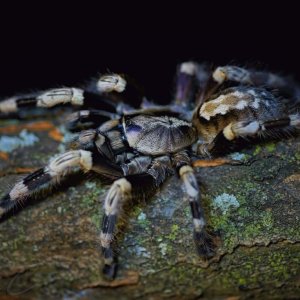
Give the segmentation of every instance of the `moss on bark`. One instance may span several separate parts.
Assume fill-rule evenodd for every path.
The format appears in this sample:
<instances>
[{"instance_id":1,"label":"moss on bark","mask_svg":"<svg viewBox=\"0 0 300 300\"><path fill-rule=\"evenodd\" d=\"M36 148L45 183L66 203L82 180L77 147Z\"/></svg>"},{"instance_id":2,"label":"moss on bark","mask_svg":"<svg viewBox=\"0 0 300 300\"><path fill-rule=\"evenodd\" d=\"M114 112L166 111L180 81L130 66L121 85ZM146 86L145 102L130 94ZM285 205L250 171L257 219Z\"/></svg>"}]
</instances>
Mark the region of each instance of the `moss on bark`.
<instances>
[{"instance_id":1,"label":"moss on bark","mask_svg":"<svg viewBox=\"0 0 300 300\"><path fill-rule=\"evenodd\" d=\"M128 213L129 221L119 249L120 267L118 277L115 282L106 282L101 276L102 260L99 249L98 232L101 218L102 202L107 188L98 178L80 180L75 176L42 200L33 200L23 209L14 213L0 223L0 295L21 295L24 299L68 296L72 299L98 299L169 298L193 299L198 298L217 299L233 296L242 298L261 297L267 299L295 297L300 294L300 231L299 227L300 205L299 197L300 187L300 138L273 143L260 144L240 153L234 153L235 157L253 161L248 165L205 168L196 171L201 187L204 207L210 229L216 234L217 255L209 261L202 261L195 253L192 235L192 223L188 204L182 200L182 192L176 177L169 180L156 195L145 204L139 204ZM65 147L43 132L35 132L40 141L33 146L15 149L9 154L9 160L0 159L0 169L2 173L17 167L35 168L44 165L52 155ZM4 194L19 176L10 174L1 178L0 192Z\"/></svg>"}]
</instances>

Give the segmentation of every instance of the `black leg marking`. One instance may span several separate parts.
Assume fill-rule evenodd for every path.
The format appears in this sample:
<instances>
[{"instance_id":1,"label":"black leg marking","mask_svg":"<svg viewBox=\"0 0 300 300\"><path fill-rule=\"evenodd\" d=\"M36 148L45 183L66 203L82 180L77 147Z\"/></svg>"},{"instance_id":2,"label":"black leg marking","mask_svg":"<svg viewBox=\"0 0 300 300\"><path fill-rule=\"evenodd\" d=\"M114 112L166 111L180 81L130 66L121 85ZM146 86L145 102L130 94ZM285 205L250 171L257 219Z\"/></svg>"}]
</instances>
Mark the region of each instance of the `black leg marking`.
<instances>
[{"instance_id":1,"label":"black leg marking","mask_svg":"<svg viewBox=\"0 0 300 300\"><path fill-rule=\"evenodd\" d=\"M54 185L58 183L60 179L67 175L75 170L75 167L79 167L86 171L91 170L93 162L92 161L92 153L88 151L81 150L71 151L62 154L51 160L47 166L38 170L27 176L21 181L15 184L10 193L0 200L0 216L9 210L10 210L19 203L23 201L28 197L32 196L35 193L43 191L46 188Z\"/></svg>"},{"instance_id":2,"label":"black leg marking","mask_svg":"<svg viewBox=\"0 0 300 300\"><path fill-rule=\"evenodd\" d=\"M38 107L49 108L61 104L70 103L73 105L83 105L84 98L83 95L83 90L75 88L60 88L56 89L52 89L35 93L22 95L20 96L12 97L1 102L0 103L0 112L7 113L18 112L21 108Z\"/></svg>"},{"instance_id":3,"label":"black leg marking","mask_svg":"<svg viewBox=\"0 0 300 300\"><path fill-rule=\"evenodd\" d=\"M23 179L23 183L27 186L28 190L33 191L42 186L51 182L52 178L49 173L42 168L29 175Z\"/></svg>"},{"instance_id":4,"label":"black leg marking","mask_svg":"<svg viewBox=\"0 0 300 300\"><path fill-rule=\"evenodd\" d=\"M204 257L208 258L214 255L214 246L213 241L209 234L207 233L206 228L206 222L204 216L203 210L199 202L200 193L197 181L195 177L193 169L187 165L180 168L179 173L184 185L184 189L186 193L187 198L189 201L191 209L191 213L193 217L194 233L194 239L196 247L198 254Z\"/></svg>"},{"instance_id":5,"label":"black leg marking","mask_svg":"<svg viewBox=\"0 0 300 300\"><path fill-rule=\"evenodd\" d=\"M191 201L190 204L192 215L194 219L202 219L203 217L203 215L200 209L200 207L199 203L195 201Z\"/></svg>"},{"instance_id":6,"label":"black leg marking","mask_svg":"<svg viewBox=\"0 0 300 300\"><path fill-rule=\"evenodd\" d=\"M103 219L102 230L103 233L106 234L113 234L114 229L117 219L116 215L108 215L110 216L105 215ZM112 204L111 202L110 204Z\"/></svg>"},{"instance_id":7,"label":"black leg marking","mask_svg":"<svg viewBox=\"0 0 300 300\"><path fill-rule=\"evenodd\" d=\"M102 252L104 256L104 260L105 266L103 272L107 275L111 277L115 277L116 261L116 257L115 257L112 244L114 239L116 223L119 216L123 211L123 208L126 202L131 199L131 184L124 177L115 181L108 192L104 202L104 206L105 214L103 218L102 228L101 232L100 237Z\"/></svg>"},{"instance_id":8,"label":"black leg marking","mask_svg":"<svg viewBox=\"0 0 300 300\"><path fill-rule=\"evenodd\" d=\"M280 128L290 126L290 118L286 117L288 118L284 118L275 120L266 121L263 123L263 127L266 129L264 130Z\"/></svg>"},{"instance_id":9,"label":"black leg marking","mask_svg":"<svg viewBox=\"0 0 300 300\"><path fill-rule=\"evenodd\" d=\"M35 107L37 106L37 99L30 97L26 98L25 96L24 98L18 99L16 100L17 106L18 108L22 108Z\"/></svg>"},{"instance_id":10,"label":"black leg marking","mask_svg":"<svg viewBox=\"0 0 300 300\"><path fill-rule=\"evenodd\" d=\"M152 163L151 167L145 172L141 174L137 174L129 175L115 181L108 192L104 204L105 216L104 214L100 238L103 256L105 265L103 271L104 275L110 278L114 278L117 268L117 256L114 250L114 245L116 241L114 240L118 218L122 214L125 204L132 199L134 194L143 193L153 190L159 186L166 178L169 174L168 170L170 167L170 161L169 157L157 157Z\"/></svg>"},{"instance_id":11,"label":"black leg marking","mask_svg":"<svg viewBox=\"0 0 300 300\"><path fill-rule=\"evenodd\" d=\"M103 272L103 275L108 279L113 280L116 276L118 268L118 266L117 262L115 262L110 265L105 265L102 272Z\"/></svg>"}]
</instances>

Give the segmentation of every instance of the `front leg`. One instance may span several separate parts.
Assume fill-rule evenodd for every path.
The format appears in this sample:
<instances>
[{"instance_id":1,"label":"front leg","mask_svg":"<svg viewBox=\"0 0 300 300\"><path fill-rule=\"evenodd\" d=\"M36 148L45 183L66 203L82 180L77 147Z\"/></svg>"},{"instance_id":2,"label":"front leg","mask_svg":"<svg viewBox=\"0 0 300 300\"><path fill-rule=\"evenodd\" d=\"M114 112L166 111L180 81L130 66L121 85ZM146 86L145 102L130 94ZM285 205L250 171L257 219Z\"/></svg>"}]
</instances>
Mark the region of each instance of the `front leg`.
<instances>
[{"instance_id":1,"label":"front leg","mask_svg":"<svg viewBox=\"0 0 300 300\"><path fill-rule=\"evenodd\" d=\"M59 105L68 104L79 107L82 106L95 107L99 107L103 110L111 112L116 112L117 108L117 104L110 100L108 96L91 92L78 88L71 87L71 88L66 87L64 88L49 89L45 91L39 91L34 93L28 94L24 94L5 99L0 102L0 113L5 114L18 113L24 109L37 108L43 108L48 109Z\"/></svg>"},{"instance_id":2,"label":"front leg","mask_svg":"<svg viewBox=\"0 0 300 300\"><path fill-rule=\"evenodd\" d=\"M69 104L76 106L82 106L96 108L115 113L122 113L126 111L131 111L132 107L127 104L131 101L136 104L142 102L143 95L136 87L124 78L126 77L116 74L110 74L108 75L103 75L98 79L93 81L87 86L83 88L67 87L50 89L45 91L38 91L34 93L19 95L0 101L0 113L6 114L13 113L18 113L20 110L28 108L50 108L58 105Z\"/></svg>"},{"instance_id":3,"label":"front leg","mask_svg":"<svg viewBox=\"0 0 300 300\"><path fill-rule=\"evenodd\" d=\"M183 182L184 190L186 194L186 197L190 204L193 219L194 231L194 238L197 251L200 256L206 257L210 257L214 255L214 245L211 237L208 233L206 229L206 222L203 209L199 201L201 196L198 184L192 167L186 165L179 168L179 173L180 177Z\"/></svg>"},{"instance_id":4,"label":"front leg","mask_svg":"<svg viewBox=\"0 0 300 300\"><path fill-rule=\"evenodd\" d=\"M117 222L124 209L125 204L129 201L133 199L133 195L141 193L145 195L147 191L155 190L167 177L169 175L170 165L170 159L167 157L158 157L152 161L151 166L142 173L138 174L133 174L130 172L137 172L141 171L138 166L142 161L133 163L135 167L132 166L124 169L124 173L131 174L115 181L108 191L104 204L104 209L105 213L103 219L102 230L100 236L101 245L105 263L103 271L104 274L107 278L112 279L116 276L117 266L117 255L113 248L114 237L116 234L116 228ZM142 160L145 160L145 156Z\"/></svg>"},{"instance_id":5,"label":"front leg","mask_svg":"<svg viewBox=\"0 0 300 300\"><path fill-rule=\"evenodd\" d=\"M210 257L214 255L214 247L213 242L211 237L208 233L206 229L206 222L203 209L200 203L201 197L199 186L195 176L195 172L191 166L191 160L186 150L181 152L177 153L173 156L173 165L177 170L183 184L183 189L185 193L185 197L189 202L193 219L194 231L194 238L197 251L200 256L206 257Z\"/></svg>"},{"instance_id":6,"label":"front leg","mask_svg":"<svg viewBox=\"0 0 300 300\"><path fill-rule=\"evenodd\" d=\"M43 92L39 92L17 96L12 97L4 100L0 102L0 113L13 113L17 112L23 108L32 108L36 107L49 108L61 104L69 103L73 105L77 105L81 106L84 102L84 92L82 89L74 88L60 88L56 89L50 89Z\"/></svg>"}]
</instances>

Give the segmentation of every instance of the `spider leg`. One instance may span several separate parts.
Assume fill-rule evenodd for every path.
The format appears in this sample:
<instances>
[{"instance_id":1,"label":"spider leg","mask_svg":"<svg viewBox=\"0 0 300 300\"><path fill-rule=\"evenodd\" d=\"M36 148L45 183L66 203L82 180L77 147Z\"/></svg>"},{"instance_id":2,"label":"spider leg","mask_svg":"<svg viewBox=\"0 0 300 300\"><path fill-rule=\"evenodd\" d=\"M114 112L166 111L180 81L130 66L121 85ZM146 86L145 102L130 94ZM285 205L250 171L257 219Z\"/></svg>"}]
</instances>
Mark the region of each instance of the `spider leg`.
<instances>
[{"instance_id":1,"label":"spider leg","mask_svg":"<svg viewBox=\"0 0 300 300\"><path fill-rule=\"evenodd\" d=\"M0 102L0 113L13 113L23 108L40 107L49 108L61 104L69 103L72 105L79 106L83 105L84 101L84 92L82 89L74 88L60 88L56 89L50 89L46 91L27 94L12 97L4 100Z\"/></svg>"},{"instance_id":2,"label":"spider leg","mask_svg":"<svg viewBox=\"0 0 300 300\"><path fill-rule=\"evenodd\" d=\"M117 104L112 101L108 96L91 92L78 88L69 88L61 88L51 89L44 91L40 91L33 93L20 95L5 99L0 102L0 113L8 114L9 113L16 113L20 111L24 108L50 108L54 107L58 105L66 104L70 104L74 106L83 106L99 107L106 111L112 112L116 112L117 108Z\"/></svg>"},{"instance_id":3,"label":"spider leg","mask_svg":"<svg viewBox=\"0 0 300 300\"><path fill-rule=\"evenodd\" d=\"M51 159L48 165L43 168L41 168L25 177L24 179L15 184L11 191L0 200L0 218L5 213L12 209L19 203L21 203L31 196L58 184L62 179L70 174L76 172L79 168L85 172L91 171L91 170L111 178L119 178L123 173L121 168L106 160L106 158L94 152L83 150L70 150Z\"/></svg>"},{"instance_id":4,"label":"spider leg","mask_svg":"<svg viewBox=\"0 0 300 300\"><path fill-rule=\"evenodd\" d=\"M206 228L206 221L204 216L204 212L199 201L201 195L200 194L199 186L193 169L190 164L190 159L188 153L185 151L183 151L178 153L173 156L173 162L183 183L183 187L186 195L186 197L190 204L193 219L194 231L194 238L197 251L199 255L206 257L210 257L214 255L214 247L213 242L211 236L207 233Z\"/></svg>"},{"instance_id":5,"label":"spider leg","mask_svg":"<svg viewBox=\"0 0 300 300\"><path fill-rule=\"evenodd\" d=\"M57 88L51 89L44 91L40 91L33 93L16 96L0 101L0 113L8 114L9 113L15 113L24 108L33 108L37 107L44 108L49 108L66 103L76 106L81 106L97 108L110 112L117 113L123 113L134 109L129 104L129 100L136 105L142 103L142 98L141 93L136 92L139 89L131 87L134 85L126 81L125 77L117 74L102 75L102 76L84 89L71 87Z\"/></svg>"},{"instance_id":6,"label":"spider leg","mask_svg":"<svg viewBox=\"0 0 300 300\"><path fill-rule=\"evenodd\" d=\"M235 122L231 123L224 128L222 133L227 140L232 140L241 137L254 136L272 136L276 132L285 132L283 130L300 129L300 114L291 114L281 118L276 118L263 121L245 121Z\"/></svg>"},{"instance_id":7,"label":"spider leg","mask_svg":"<svg viewBox=\"0 0 300 300\"><path fill-rule=\"evenodd\" d=\"M300 89L298 85L290 78L278 75L274 73L263 71L259 71L252 69L247 69L235 66L227 65L225 66L217 67L213 73L213 77L214 81L220 85L226 82L234 82L239 84L248 85L267 88L268 89L273 90L275 89L290 97L294 97L296 101L300 95Z\"/></svg>"},{"instance_id":8,"label":"spider leg","mask_svg":"<svg viewBox=\"0 0 300 300\"><path fill-rule=\"evenodd\" d=\"M285 117L259 122L261 121L247 121L233 122L227 125L216 137L211 144L205 144L198 148L198 152L202 153L207 152L207 153L212 152L219 149L230 147L230 142L238 138L257 137L265 138L263 137L275 137L281 134L283 136L292 130L300 131L300 114L290 114Z\"/></svg>"},{"instance_id":9,"label":"spider leg","mask_svg":"<svg viewBox=\"0 0 300 300\"><path fill-rule=\"evenodd\" d=\"M176 83L175 96L174 104L179 106L188 107L192 104L193 106L198 103L199 99L202 98L206 91L208 82L210 77L210 71L207 64L199 64L195 62L190 61L188 62L184 62L179 65L177 71Z\"/></svg>"},{"instance_id":10,"label":"spider leg","mask_svg":"<svg viewBox=\"0 0 300 300\"><path fill-rule=\"evenodd\" d=\"M206 230L206 223L203 209L199 203L200 193L199 187L195 176L194 171L191 166L182 166L179 170L179 175L183 182L187 198L190 204L193 219L194 231L194 238L196 246L197 252L198 250L199 255L206 257L210 257L214 255L213 247L214 248L213 242Z\"/></svg>"},{"instance_id":11,"label":"spider leg","mask_svg":"<svg viewBox=\"0 0 300 300\"><path fill-rule=\"evenodd\" d=\"M102 230L100 236L101 244L105 265L103 271L104 275L109 278L114 278L116 274L117 264L117 257L113 250L113 242L116 229L116 225L119 218L122 213L125 203L133 199L133 195L137 195L141 192L145 192L147 190L154 190L165 180L169 173L170 163L170 159L167 157L159 157L153 160L151 166L144 172L140 174L136 174L128 175L115 181L110 188L105 199L104 208L105 213L103 219Z\"/></svg>"},{"instance_id":12,"label":"spider leg","mask_svg":"<svg viewBox=\"0 0 300 300\"><path fill-rule=\"evenodd\" d=\"M62 178L74 171L74 167L78 167L85 171L90 171L93 165L92 153L88 151L80 150L75 151L69 151L58 156L50 160L49 164L43 168L41 168L25 177L24 179L15 184L11 191L0 200L0 217L6 212L10 210L14 207L19 203L23 201L28 197L47 188L54 185L59 182Z\"/></svg>"},{"instance_id":13,"label":"spider leg","mask_svg":"<svg viewBox=\"0 0 300 300\"><path fill-rule=\"evenodd\" d=\"M131 111L141 106L142 101L145 98L143 89L138 85L134 79L127 75L121 74L112 73L110 74L104 74L97 80L92 81L88 88L91 92L97 93L104 94L109 96L111 100L118 103L117 108L117 112L121 114Z\"/></svg>"}]
</instances>

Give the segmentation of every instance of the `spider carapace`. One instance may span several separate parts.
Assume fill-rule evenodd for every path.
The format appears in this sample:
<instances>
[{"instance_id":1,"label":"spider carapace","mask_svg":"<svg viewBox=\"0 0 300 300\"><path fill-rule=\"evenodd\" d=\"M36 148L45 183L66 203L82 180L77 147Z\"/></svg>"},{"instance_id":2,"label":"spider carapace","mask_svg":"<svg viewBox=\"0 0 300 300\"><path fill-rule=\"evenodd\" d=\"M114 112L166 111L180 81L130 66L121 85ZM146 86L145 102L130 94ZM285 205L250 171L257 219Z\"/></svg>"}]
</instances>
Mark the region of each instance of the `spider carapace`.
<instances>
[{"instance_id":1,"label":"spider carapace","mask_svg":"<svg viewBox=\"0 0 300 300\"><path fill-rule=\"evenodd\" d=\"M117 255L114 249L114 241L118 220L127 202L139 195L147 195L147 191L155 191L170 175L177 174L181 180L186 199L190 204L193 221L196 248L200 256L209 257L214 255L215 248L212 237L206 230L206 223L201 204L199 188L194 169L201 159L212 159L216 149L222 149L226 144L242 139L271 136L300 129L300 114L296 111L299 105L300 91L299 86L291 79L267 72L233 66L227 66L210 69L208 65L191 62L185 62L178 66L174 98L169 105L163 106L149 102L127 76L115 74L102 75L99 79L82 88L62 88L13 97L0 101L0 114L5 115L12 113L16 114L24 108L42 107L46 108L67 103L77 107L86 108L69 115L68 124L70 129L79 133L70 144L72 150L56 156L45 166L16 183L9 193L0 200L0 217L28 197L58 183L62 179L79 168L86 172L92 172L108 178L113 181L104 201L104 213L100 238L104 262L104 274L110 278L115 278L117 265Z\"/></svg>"}]
</instances>

